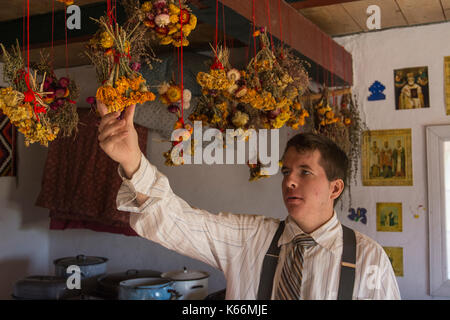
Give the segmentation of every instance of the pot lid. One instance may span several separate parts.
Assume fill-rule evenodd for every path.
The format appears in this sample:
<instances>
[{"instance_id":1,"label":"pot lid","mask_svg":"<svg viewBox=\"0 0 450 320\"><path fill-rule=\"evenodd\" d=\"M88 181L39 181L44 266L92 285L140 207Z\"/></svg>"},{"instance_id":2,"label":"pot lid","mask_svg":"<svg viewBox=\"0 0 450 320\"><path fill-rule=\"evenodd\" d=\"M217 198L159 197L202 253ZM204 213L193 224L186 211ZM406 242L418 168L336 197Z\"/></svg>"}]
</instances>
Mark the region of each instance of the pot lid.
<instances>
[{"instance_id":1,"label":"pot lid","mask_svg":"<svg viewBox=\"0 0 450 320\"><path fill-rule=\"evenodd\" d=\"M118 286L120 282L126 280L130 279L143 278L158 278L161 276L161 272L152 270L139 270L131 269L124 272L114 273L105 275L98 278L98 282L103 285L114 286Z\"/></svg>"},{"instance_id":2,"label":"pot lid","mask_svg":"<svg viewBox=\"0 0 450 320\"><path fill-rule=\"evenodd\" d=\"M84 266L100 264L104 263L109 260L108 259L103 257L89 256L82 255L78 255L74 257L66 257L54 260L54 264L60 266L67 267L71 265Z\"/></svg>"},{"instance_id":3,"label":"pot lid","mask_svg":"<svg viewBox=\"0 0 450 320\"><path fill-rule=\"evenodd\" d=\"M198 280L202 279L207 278L209 277L209 273L202 271L191 270L187 270L185 266L183 270L167 272L162 274L161 277L166 278L168 278L174 281L183 281Z\"/></svg>"}]
</instances>

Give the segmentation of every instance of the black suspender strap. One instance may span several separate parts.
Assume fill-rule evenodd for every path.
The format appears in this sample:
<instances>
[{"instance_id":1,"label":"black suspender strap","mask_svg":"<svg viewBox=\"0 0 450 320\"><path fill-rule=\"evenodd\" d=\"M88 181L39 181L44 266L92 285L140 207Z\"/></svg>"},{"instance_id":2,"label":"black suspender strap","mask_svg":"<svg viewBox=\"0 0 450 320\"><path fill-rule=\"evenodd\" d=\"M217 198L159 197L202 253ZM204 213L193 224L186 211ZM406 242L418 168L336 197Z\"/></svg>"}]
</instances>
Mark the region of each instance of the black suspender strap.
<instances>
[{"instance_id":1,"label":"black suspender strap","mask_svg":"<svg viewBox=\"0 0 450 320\"><path fill-rule=\"evenodd\" d=\"M353 291L355 279L356 247L356 238L353 230L341 224L343 231L343 249L341 261L341 271L339 283L338 300L351 300L353 295ZM281 221L277 230L273 238L270 246L264 258L263 263L260 280L257 298L259 300L270 300L271 298L273 286L273 282L278 260L280 249L277 244L280 237L284 230L285 225L285 221Z\"/></svg>"},{"instance_id":2,"label":"black suspender strap","mask_svg":"<svg viewBox=\"0 0 450 320\"><path fill-rule=\"evenodd\" d=\"M261 274L260 281L257 298L259 300L270 300L271 298L273 283L275 272L277 266L280 249L277 244L280 237L284 230L285 222L281 221L277 230L273 238L270 246L264 258L263 263Z\"/></svg>"},{"instance_id":3,"label":"black suspender strap","mask_svg":"<svg viewBox=\"0 0 450 320\"><path fill-rule=\"evenodd\" d=\"M340 276L338 296L338 300L352 300L355 279L356 257L356 241L355 232L351 229L341 224L343 232L343 249L341 263L341 272Z\"/></svg>"}]
</instances>

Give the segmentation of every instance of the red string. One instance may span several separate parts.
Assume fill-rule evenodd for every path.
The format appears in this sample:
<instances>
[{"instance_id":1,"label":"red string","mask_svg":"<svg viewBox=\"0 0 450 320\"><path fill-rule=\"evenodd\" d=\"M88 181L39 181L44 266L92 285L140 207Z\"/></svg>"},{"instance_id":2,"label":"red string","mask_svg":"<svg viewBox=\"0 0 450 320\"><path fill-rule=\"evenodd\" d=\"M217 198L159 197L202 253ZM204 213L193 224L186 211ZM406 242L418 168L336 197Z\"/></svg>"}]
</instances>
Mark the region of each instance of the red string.
<instances>
[{"instance_id":1,"label":"red string","mask_svg":"<svg viewBox=\"0 0 450 320\"><path fill-rule=\"evenodd\" d=\"M226 47L226 34L225 17L224 6L222 2L222 13L223 29L223 39L224 47Z\"/></svg>"},{"instance_id":2,"label":"red string","mask_svg":"<svg viewBox=\"0 0 450 320\"><path fill-rule=\"evenodd\" d=\"M54 0L52 0L52 30L51 47L51 70L53 73L54 67Z\"/></svg>"},{"instance_id":3,"label":"red string","mask_svg":"<svg viewBox=\"0 0 450 320\"><path fill-rule=\"evenodd\" d=\"M29 9L29 0L27 0L27 65L28 75L30 71L29 64L29 53L30 49L29 42L30 35L29 26L29 16L30 18Z\"/></svg>"},{"instance_id":4,"label":"red string","mask_svg":"<svg viewBox=\"0 0 450 320\"><path fill-rule=\"evenodd\" d=\"M26 0L23 0L23 33L22 50L22 56L24 60L25 58L25 50L26 32L26 17L25 19L26 13Z\"/></svg>"},{"instance_id":5,"label":"red string","mask_svg":"<svg viewBox=\"0 0 450 320\"><path fill-rule=\"evenodd\" d=\"M252 34L252 30L253 24L250 25L249 35L248 44L246 50L246 64L248 64L249 60L249 55L251 42Z\"/></svg>"},{"instance_id":6,"label":"red string","mask_svg":"<svg viewBox=\"0 0 450 320\"><path fill-rule=\"evenodd\" d=\"M268 27L270 35L271 42L272 52L274 51L274 46L272 32L271 25L272 23L270 15L270 9L268 0L266 0L266 8L268 20Z\"/></svg>"},{"instance_id":7,"label":"red string","mask_svg":"<svg viewBox=\"0 0 450 320\"><path fill-rule=\"evenodd\" d=\"M256 55L256 39L254 35L255 33L256 26L256 22L255 9L256 11L255 4L255 0L252 0L252 14L253 30L253 34L254 52L254 58ZM255 61L255 66L256 64L256 59Z\"/></svg>"},{"instance_id":8,"label":"red string","mask_svg":"<svg viewBox=\"0 0 450 320\"><path fill-rule=\"evenodd\" d=\"M217 50L218 42L217 44L218 40L218 0L216 0L216 18L215 35L215 55L217 61Z\"/></svg>"},{"instance_id":9,"label":"red string","mask_svg":"<svg viewBox=\"0 0 450 320\"><path fill-rule=\"evenodd\" d=\"M281 8L281 0L278 0L278 5L279 21L278 21L280 29L280 33L281 51L281 58L283 58L283 32L282 25Z\"/></svg>"},{"instance_id":10,"label":"red string","mask_svg":"<svg viewBox=\"0 0 450 320\"><path fill-rule=\"evenodd\" d=\"M67 14L66 7L64 11L65 15L64 23L65 27L65 65L66 75L68 75L68 44L67 27Z\"/></svg>"},{"instance_id":11,"label":"red string","mask_svg":"<svg viewBox=\"0 0 450 320\"><path fill-rule=\"evenodd\" d=\"M281 0L278 0L278 7L279 19L280 35L280 40L283 45L283 31L282 24L281 7Z\"/></svg>"},{"instance_id":12,"label":"red string","mask_svg":"<svg viewBox=\"0 0 450 320\"><path fill-rule=\"evenodd\" d=\"M183 113L184 106L183 95L184 91L183 80L183 34L182 30L183 24L183 13L181 4L181 0L179 0L180 16L180 23L181 27L180 32L181 37L180 40L180 46L181 72L181 118L181 122L184 128L184 120ZM216 40L217 42L217 37ZM217 51L217 46L216 49Z\"/></svg>"},{"instance_id":13,"label":"red string","mask_svg":"<svg viewBox=\"0 0 450 320\"><path fill-rule=\"evenodd\" d=\"M114 0L114 20L116 24L117 22L117 2L118 1Z\"/></svg>"},{"instance_id":14,"label":"red string","mask_svg":"<svg viewBox=\"0 0 450 320\"><path fill-rule=\"evenodd\" d=\"M32 89L30 85L29 76L30 78L30 66L29 68L30 60L30 27L29 29L30 21L29 0L27 0L27 72L25 75L25 79L26 85L28 90L24 93L24 99L23 101L27 103L28 102L33 103L34 111L35 114L38 122L40 122L39 118L38 113L45 113L46 109L42 106L40 106L37 104L35 95L39 95L37 96L40 97L39 94L35 93Z\"/></svg>"}]
</instances>

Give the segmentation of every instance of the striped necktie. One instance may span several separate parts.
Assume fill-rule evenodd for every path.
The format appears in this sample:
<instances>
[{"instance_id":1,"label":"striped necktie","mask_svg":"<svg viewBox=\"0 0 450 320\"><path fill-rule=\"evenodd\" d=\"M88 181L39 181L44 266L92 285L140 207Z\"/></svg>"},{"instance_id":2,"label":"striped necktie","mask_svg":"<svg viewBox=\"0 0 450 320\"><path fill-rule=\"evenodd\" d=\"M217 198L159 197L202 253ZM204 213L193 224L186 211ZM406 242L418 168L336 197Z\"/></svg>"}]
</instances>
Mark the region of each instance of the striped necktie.
<instances>
[{"instance_id":1,"label":"striped necktie","mask_svg":"<svg viewBox=\"0 0 450 320\"><path fill-rule=\"evenodd\" d=\"M299 300L301 291L300 291L302 280L303 259L304 251L308 248L313 246L317 243L309 235L301 234L294 238L291 252L287 256L282 270L281 275L275 297L278 300Z\"/></svg>"}]
</instances>

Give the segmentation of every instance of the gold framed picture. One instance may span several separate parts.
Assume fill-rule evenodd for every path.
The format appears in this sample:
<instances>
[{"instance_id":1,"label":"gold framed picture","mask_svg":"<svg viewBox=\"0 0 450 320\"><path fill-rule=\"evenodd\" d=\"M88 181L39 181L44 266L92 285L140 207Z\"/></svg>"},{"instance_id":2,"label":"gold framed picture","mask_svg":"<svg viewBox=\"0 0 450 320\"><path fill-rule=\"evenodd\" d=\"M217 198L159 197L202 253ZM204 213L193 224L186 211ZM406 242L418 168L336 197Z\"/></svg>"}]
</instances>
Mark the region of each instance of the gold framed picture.
<instances>
[{"instance_id":1,"label":"gold framed picture","mask_svg":"<svg viewBox=\"0 0 450 320\"><path fill-rule=\"evenodd\" d=\"M395 96L396 110L403 110L423 108L430 108L429 99L429 92L428 69L427 65L421 67L416 67L394 70Z\"/></svg>"},{"instance_id":2,"label":"gold framed picture","mask_svg":"<svg viewBox=\"0 0 450 320\"><path fill-rule=\"evenodd\" d=\"M363 133L362 154L362 183L366 186L413 186L411 139L411 129L395 129L393 130L380 130L366 131Z\"/></svg>"},{"instance_id":3,"label":"gold framed picture","mask_svg":"<svg viewBox=\"0 0 450 320\"><path fill-rule=\"evenodd\" d=\"M403 257L403 248L401 247L383 247L392 265L395 275L395 276L402 277L404 276Z\"/></svg>"},{"instance_id":4,"label":"gold framed picture","mask_svg":"<svg viewBox=\"0 0 450 320\"><path fill-rule=\"evenodd\" d=\"M445 93L446 111L446 115L450 115L450 56L446 56L448 57L444 57L444 62L445 82Z\"/></svg>"},{"instance_id":5,"label":"gold framed picture","mask_svg":"<svg viewBox=\"0 0 450 320\"><path fill-rule=\"evenodd\" d=\"M377 231L388 232L402 232L402 203L376 203L376 211Z\"/></svg>"}]
</instances>

